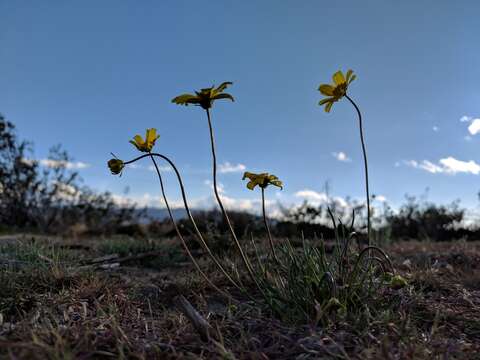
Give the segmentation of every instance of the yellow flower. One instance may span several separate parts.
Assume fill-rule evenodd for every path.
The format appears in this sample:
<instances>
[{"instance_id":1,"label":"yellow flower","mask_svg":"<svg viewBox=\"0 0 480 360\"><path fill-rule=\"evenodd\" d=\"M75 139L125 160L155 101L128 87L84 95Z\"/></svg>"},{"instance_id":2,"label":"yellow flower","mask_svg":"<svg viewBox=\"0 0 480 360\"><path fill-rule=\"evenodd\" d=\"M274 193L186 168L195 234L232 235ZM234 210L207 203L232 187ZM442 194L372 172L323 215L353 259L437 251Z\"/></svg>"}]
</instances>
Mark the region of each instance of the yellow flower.
<instances>
[{"instance_id":1,"label":"yellow flower","mask_svg":"<svg viewBox=\"0 0 480 360\"><path fill-rule=\"evenodd\" d=\"M277 176L270 174L266 173L256 174L248 172L245 172L242 179L244 181L247 177L250 181L246 184L248 189L253 190L257 185L262 188L266 188L269 184L279 187L283 190L283 183L279 180Z\"/></svg>"},{"instance_id":2,"label":"yellow flower","mask_svg":"<svg viewBox=\"0 0 480 360\"><path fill-rule=\"evenodd\" d=\"M146 130L146 132L145 141L140 135L136 135L133 140L130 140L130 144L131 142L139 151L144 152L150 152L152 149L156 141L160 136L156 134L156 130L155 128L151 128Z\"/></svg>"},{"instance_id":3,"label":"yellow flower","mask_svg":"<svg viewBox=\"0 0 480 360\"><path fill-rule=\"evenodd\" d=\"M333 84L322 84L318 89L321 93L327 97L319 102L319 105L325 105L325 111L330 112L332 105L346 95L349 84L357 77L354 75L352 70L348 70L345 77L342 71L337 71L333 76Z\"/></svg>"},{"instance_id":4,"label":"yellow flower","mask_svg":"<svg viewBox=\"0 0 480 360\"><path fill-rule=\"evenodd\" d=\"M112 159L107 162L108 166L112 174L116 175L121 174L122 171L124 167L125 166L123 161L119 159Z\"/></svg>"},{"instance_id":5,"label":"yellow flower","mask_svg":"<svg viewBox=\"0 0 480 360\"><path fill-rule=\"evenodd\" d=\"M232 85L232 82L224 82L216 88L213 86L209 88L205 88L200 90L199 92L195 91L196 95L190 94L183 94L172 99L173 103L186 106L190 104L196 105L201 107L206 110L212 107L213 101L221 99L229 99L234 102L233 96L227 93L222 92L230 85Z\"/></svg>"}]
</instances>

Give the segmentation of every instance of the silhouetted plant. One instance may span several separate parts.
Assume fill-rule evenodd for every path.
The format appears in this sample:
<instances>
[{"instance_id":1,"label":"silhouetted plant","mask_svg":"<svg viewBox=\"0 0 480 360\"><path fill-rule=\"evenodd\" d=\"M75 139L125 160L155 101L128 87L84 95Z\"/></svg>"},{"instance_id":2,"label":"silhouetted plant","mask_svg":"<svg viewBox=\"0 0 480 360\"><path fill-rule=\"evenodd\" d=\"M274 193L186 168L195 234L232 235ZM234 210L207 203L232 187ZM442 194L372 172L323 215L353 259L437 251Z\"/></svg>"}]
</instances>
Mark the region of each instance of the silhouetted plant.
<instances>
[{"instance_id":1,"label":"silhouetted plant","mask_svg":"<svg viewBox=\"0 0 480 360\"><path fill-rule=\"evenodd\" d=\"M139 151L147 153L129 161L123 161L119 159L110 159L107 164L113 174L120 174L125 166L136 162L146 157L150 157L154 165L160 184L163 199L165 203L171 223L172 223L184 249L191 261L199 272L210 285L220 293L230 298L230 296L211 282L210 278L203 272L198 263L193 256L185 240L178 227L177 223L174 218L165 192L163 180L160 170L155 160L155 157L165 160L173 169L176 175L181 191L184 206L190 221L193 226L199 242L201 246L207 253L217 267L230 282L231 284L240 289L242 289L233 278L228 273L212 252L206 241L204 239L202 234L198 228L190 210L186 196L182 178L175 164L167 157L161 154L150 152L159 136L156 135L156 129L147 129L145 141L138 134L131 143L136 146Z\"/></svg>"},{"instance_id":2,"label":"silhouetted plant","mask_svg":"<svg viewBox=\"0 0 480 360\"><path fill-rule=\"evenodd\" d=\"M270 262L270 257L263 257L252 236L252 243L256 261L254 266L242 248L222 201L217 186L217 162L214 135L210 111L215 100L223 99L234 100L232 96L222 92L232 83L226 82L217 87L204 88L194 94L185 94L175 97L172 102L182 105L194 105L202 107L206 112L210 136L213 170L213 185L215 196L228 229L241 256L242 261L250 277L257 287L264 300L278 316L292 320L324 319L328 312L342 309L347 312L354 312L363 306L364 302L384 284L397 288L407 285L404 279L396 275L391 262L384 250L370 244L371 221L367 159L364 140L361 114L357 106L347 94L348 85L356 78L350 69L345 76L339 71L333 75L334 85L321 85L319 91L330 97L320 102L328 113L334 103L345 96L356 109L359 117L360 134L364 158L367 199L367 225L368 247L354 251L351 245L356 234L353 230L355 212L352 213L350 226L344 225L341 219L335 219L330 207L326 209L333 226L335 244L332 257L327 256L323 247L310 246L303 238L303 249L297 249L288 241L280 247L280 253L276 252L265 209L265 188L269 185L283 187L283 183L275 176L266 173L256 174L245 172L243 179L249 178L247 186L251 191L258 185L262 191L262 214L268 237L270 249L274 263ZM138 135L131 141L143 155L129 161L123 161L117 158L109 160L108 165L113 174L121 174L125 167L146 157L151 157L159 178L163 197L172 223L189 257L203 277L219 292L225 293L216 287L201 269L191 253L171 213L159 168L154 158L164 159L173 169L178 181L184 206L199 243L226 278L236 287L248 295L238 276L235 281L212 252L192 216L186 196L182 178L174 163L165 155L151 152L154 144L158 137L155 129L148 129L145 139Z\"/></svg>"},{"instance_id":3,"label":"silhouetted plant","mask_svg":"<svg viewBox=\"0 0 480 360\"><path fill-rule=\"evenodd\" d=\"M333 76L333 84L321 84L318 89L323 95L327 96L327 98L320 101L318 105L325 105L325 111L330 112L332 105L344 97L353 105L358 115L360 136L364 163L366 192L367 210L367 228L368 244L371 245L370 241L371 229L371 215L368 172L368 163L365 143L364 139L362 117L360 110L357 105L347 94L348 87L352 81L356 79L356 75L354 75L352 70L348 70L345 77L342 71L337 71Z\"/></svg>"},{"instance_id":4,"label":"silhouetted plant","mask_svg":"<svg viewBox=\"0 0 480 360\"><path fill-rule=\"evenodd\" d=\"M221 99L228 99L234 102L234 99L232 95L222 92L233 82L223 82L220 86L201 89L200 91L195 91L195 95L191 94L183 94L172 99L172 102L177 104L186 106L191 105L200 106L206 111L210 137L212 158L213 186L215 197L229 228L232 237L241 256L243 262L252 280L259 286L255 277L250 263L242 248L237 236L234 230L227 212L224 206L218 191L217 180L217 164L214 133L211 118L210 110L212 107L214 102Z\"/></svg>"},{"instance_id":5,"label":"silhouetted plant","mask_svg":"<svg viewBox=\"0 0 480 360\"><path fill-rule=\"evenodd\" d=\"M267 219L265 208L265 190L269 185L273 185L279 187L283 190L283 183L279 180L277 176L270 174L266 173L256 174L249 172L245 172L243 176L244 181L247 177L250 181L246 185L248 189L253 190L257 186L259 186L261 190L262 202L262 213L264 224L266 229L270 247L273 258L278 262L278 259L276 254L273 240L269 225Z\"/></svg>"}]
</instances>

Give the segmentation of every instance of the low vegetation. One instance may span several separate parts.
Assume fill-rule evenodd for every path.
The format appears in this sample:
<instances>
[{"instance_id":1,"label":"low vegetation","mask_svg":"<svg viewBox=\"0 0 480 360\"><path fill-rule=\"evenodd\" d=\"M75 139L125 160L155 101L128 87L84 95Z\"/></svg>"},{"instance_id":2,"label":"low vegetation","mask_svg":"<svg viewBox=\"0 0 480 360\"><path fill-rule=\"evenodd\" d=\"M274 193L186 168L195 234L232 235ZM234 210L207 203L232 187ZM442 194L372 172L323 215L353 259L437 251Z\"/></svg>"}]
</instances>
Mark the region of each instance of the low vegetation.
<instances>
[{"instance_id":1,"label":"low vegetation","mask_svg":"<svg viewBox=\"0 0 480 360\"><path fill-rule=\"evenodd\" d=\"M213 104L220 100L235 100L225 91L231 82L174 97L173 104L198 106L205 112L211 144L213 189L218 211L199 213L190 208L182 176L172 158L152 151L159 137L155 128L146 129L145 137L136 134L130 142L141 154L127 162L115 156L107 162L112 175L120 175L138 161L151 161L157 176L168 219L147 224L140 224L141 213L133 206L118 206L110 193L99 194L80 184L78 174L68 169L72 159L59 147L53 148L50 157L42 163L32 159L30 145L17 139L13 124L0 118L0 214L6 235L0 241L0 356L11 358L52 359L102 358L137 359L193 358L350 359L399 359L472 358L480 349L480 276L477 269L480 258L480 245L472 240L476 230L462 228L465 212L455 203L448 207L417 201L411 197L397 213L385 206L380 217L370 203L376 197L370 195L368 163L361 110L347 92L356 75L349 69L345 75L340 70L333 75L333 83L320 85L319 90L326 98L319 102L328 114L336 102L346 99L357 114L364 166L365 202L337 207L334 201L316 208L307 204L285 211L284 218L271 221L265 205L270 185L283 189L284 184L277 176L267 172L245 172L243 177L249 190L259 190L262 207L261 216L227 212L217 185L217 153L212 115ZM159 161L171 166L181 193L185 218L175 219L165 188ZM434 242L454 239L463 238L455 242ZM405 240L392 242L394 236Z\"/></svg>"},{"instance_id":2,"label":"low vegetation","mask_svg":"<svg viewBox=\"0 0 480 360\"><path fill-rule=\"evenodd\" d=\"M352 317L340 307L332 307L320 325L313 320L302 324L277 320L268 308L237 292L206 257L198 256L203 269L208 269L214 284L237 294L237 302L230 302L215 291L197 272L176 242L165 244L163 239L134 240L124 237L104 239L82 239L81 245L65 238L26 236L3 236L0 254L2 292L0 296L0 357L37 359L94 358L154 359L177 358L205 359L220 358L238 359L257 358L286 359L298 358L379 359L474 359L480 348L480 242L398 242L388 248L395 268L408 280L408 286L398 289L388 287L375 294L362 311ZM211 338L204 342L189 320L179 309L174 297L182 293L212 327ZM261 296L245 274L239 274L245 285L251 289L249 295L258 300ZM150 257L133 257L153 250L159 251ZM301 241L293 241L294 246L303 252ZM115 262L122 258L131 256L131 260Z\"/></svg>"}]
</instances>

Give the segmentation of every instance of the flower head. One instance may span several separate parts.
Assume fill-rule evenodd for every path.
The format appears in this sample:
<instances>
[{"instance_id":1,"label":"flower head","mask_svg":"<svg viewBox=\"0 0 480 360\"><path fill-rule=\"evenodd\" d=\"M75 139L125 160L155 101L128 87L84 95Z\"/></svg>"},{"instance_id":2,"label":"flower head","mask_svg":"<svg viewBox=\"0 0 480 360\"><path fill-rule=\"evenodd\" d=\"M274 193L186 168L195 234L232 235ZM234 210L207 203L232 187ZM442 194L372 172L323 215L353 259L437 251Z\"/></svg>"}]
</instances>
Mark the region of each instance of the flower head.
<instances>
[{"instance_id":1,"label":"flower head","mask_svg":"<svg viewBox=\"0 0 480 360\"><path fill-rule=\"evenodd\" d=\"M283 183L279 180L277 176L270 174L266 173L256 174L248 172L245 172L242 179L244 181L247 177L250 181L246 184L248 189L253 190L258 184L262 189L266 188L269 184L279 187L283 190Z\"/></svg>"},{"instance_id":2,"label":"flower head","mask_svg":"<svg viewBox=\"0 0 480 360\"><path fill-rule=\"evenodd\" d=\"M342 71L337 71L333 76L333 84L324 84L320 85L318 89L323 95L327 96L327 98L323 99L319 102L319 105L325 105L325 111L330 112L332 105L346 95L349 84L357 77L354 75L352 70L348 70L345 77Z\"/></svg>"},{"instance_id":3,"label":"flower head","mask_svg":"<svg viewBox=\"0 0 480 360\"><path fill-rule=\"evenodd\" d=\"M130 141L139 151L144 152L150 152L152 149L156 141L160 136L156 134L156 130L155 128L151 128L146 130L146 133L145 140L139 135L137 135L131 140Z\"/></svg>"},{"instance_id":4,"label":"flower head","mask_svg":"<svg viewBox=\"0 0 480 360\"><path fill-rule=\"evenodd\" d=\"M191 104L201 107L206 110L212 107L214 101L221 99L229 99L234 102L233 96L227 93L222 92L230 85L232 85L232 82L224 82L216 88L213 86L209 88L204 88L199 91L195 91L195 95L191 94L183 94L172 99L172 102L181 105L187 106Z\"/></svg>"},{"instance_id":5,"label":"flower head","mask_svg":"<svg viewBox=\"0 0 480 360\"><path fill-rule=\"evenodd\" d=\"M119 159L114 158L114 159L109 160L107 164L112 174L116 175L121 174L122 171L125 165L123 161Z\"/></svg>"}]
</instances>

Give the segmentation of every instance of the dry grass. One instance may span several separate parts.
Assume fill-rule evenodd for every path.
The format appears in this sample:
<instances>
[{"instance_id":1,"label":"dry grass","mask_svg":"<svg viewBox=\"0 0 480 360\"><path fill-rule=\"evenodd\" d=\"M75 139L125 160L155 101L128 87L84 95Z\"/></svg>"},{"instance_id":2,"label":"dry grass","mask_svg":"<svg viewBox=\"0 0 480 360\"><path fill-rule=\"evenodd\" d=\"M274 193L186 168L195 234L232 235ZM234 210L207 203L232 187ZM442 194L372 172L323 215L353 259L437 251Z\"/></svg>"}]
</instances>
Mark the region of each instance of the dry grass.
<instances>
[{"instance_id":1,"label":"dry grass","mask_svg":"<svg viewBox=\"0 0 480 360\"><path fill-rule=\"evenodd\" d=\"M410 287L399 290L387 289L374 298L367 311L357 319L333 313L325 326L286 324L274 319L266 309L246 299L237 304L228 303L207 286L173 244L164 245L157 241L135 244L129 239L102 240L98 239L75 241L49 238L9 237L0 239L0 285L0 358L17 359L242 359L476 359L480 350L480 243L439 243L407 242L394 244L389 250L398 269L409 281ZM103 255L114 250L123 254L152 249L166 250L161 256L123 263L116 268L75 270L82 260ZM176 294L184 294L215 330L211 341L203 342L190 323L174 304L173 299ZM216 285L226 288L223 278L214 274L213 279ZM210 266L204 260L203 267Z\"/></svg>"}]
</instances>

